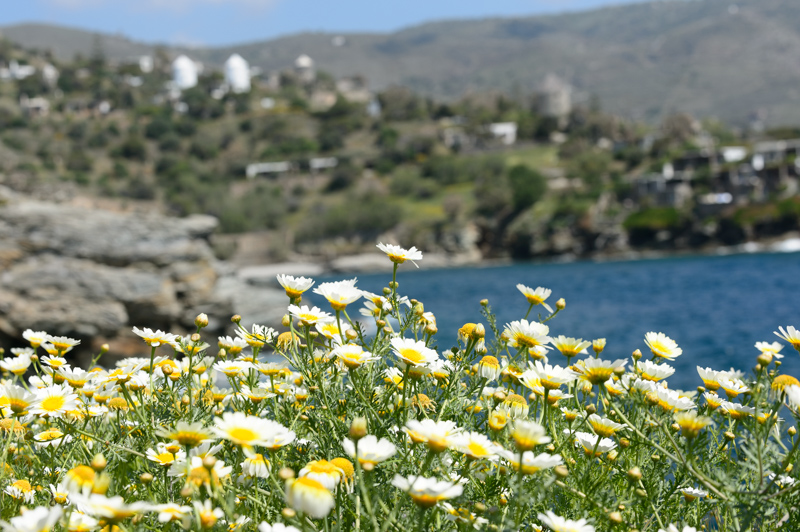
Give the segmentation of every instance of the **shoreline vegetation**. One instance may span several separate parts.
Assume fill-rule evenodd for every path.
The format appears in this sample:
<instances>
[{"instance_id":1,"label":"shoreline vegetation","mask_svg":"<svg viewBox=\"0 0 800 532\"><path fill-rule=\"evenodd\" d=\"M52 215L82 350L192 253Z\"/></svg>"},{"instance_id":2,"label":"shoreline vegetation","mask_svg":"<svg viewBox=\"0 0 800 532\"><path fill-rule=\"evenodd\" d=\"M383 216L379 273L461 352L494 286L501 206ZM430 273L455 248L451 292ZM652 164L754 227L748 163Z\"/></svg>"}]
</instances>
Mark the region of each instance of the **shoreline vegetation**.
<instances>
[{"instance_id":1,"label":"shoreline vegetation","mask_svg":"<svg viewBox=\"0 0 800 532\"><path fill-rule=\"evenodd\" d=\"M800 355L800 331L789 324L753 346L753 372L697 367L697 390L674 390L667 383L676 370L671 364L685 354L676 341L660 332L650 331L629 357L607 356L634 346L608 346L604 338L585 339L551 335L548 323L569 309L548 287L515 286L528 305L525 315L505 323L498 322L488 299L475 303L476 320L458 328L458 346L439 352L437 317L419 300L399 290L398 271L428 260L418 249L378 243L391 269L381 294L359 290L356 279L325 282L284 273L275 277L285 293L280 327L242 326L242 316L232 316L232 334L215 338L208 333L209 319L203 312L194 318L194 332L185 336L134 325L140 353L105 366L106 346L84 367L72 366L70 353L81 341L30 329L21 334L29 346L4 352L0 363L0 526L5 532L182 530L260 532L428 531L665 532L788 530L800 517L800 488L796 466L800 435L783 417L800 418L800 379L781 373L781 358ZM310 290L326 299L325 309L303 303ZM363 333L366 321L377 326L374 337Z\"/></svg>"}]
</instances>

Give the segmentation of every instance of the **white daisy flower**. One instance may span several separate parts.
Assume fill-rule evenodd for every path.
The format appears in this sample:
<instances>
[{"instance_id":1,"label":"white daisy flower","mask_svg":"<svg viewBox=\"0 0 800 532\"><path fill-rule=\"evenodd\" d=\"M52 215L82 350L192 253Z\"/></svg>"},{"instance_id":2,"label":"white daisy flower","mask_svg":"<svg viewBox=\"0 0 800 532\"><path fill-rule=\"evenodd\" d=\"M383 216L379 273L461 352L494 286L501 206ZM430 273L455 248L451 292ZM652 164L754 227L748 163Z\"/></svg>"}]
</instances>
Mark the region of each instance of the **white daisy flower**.
<instances>
[{"instance_id":1,"label":"white daisy flower","mask_svg":"<svg viewBox=\"0 0 800 532\"><path fill-rule=\"evenodd\" d=\"M406 261L411 261L418 269L418 265L414 262L423 258L422 252L413 247L407 250L397 245L378 243L377 246L380 250L387 254L391 261L396 264L402 264Z\"/></svg>"}]
</instances>

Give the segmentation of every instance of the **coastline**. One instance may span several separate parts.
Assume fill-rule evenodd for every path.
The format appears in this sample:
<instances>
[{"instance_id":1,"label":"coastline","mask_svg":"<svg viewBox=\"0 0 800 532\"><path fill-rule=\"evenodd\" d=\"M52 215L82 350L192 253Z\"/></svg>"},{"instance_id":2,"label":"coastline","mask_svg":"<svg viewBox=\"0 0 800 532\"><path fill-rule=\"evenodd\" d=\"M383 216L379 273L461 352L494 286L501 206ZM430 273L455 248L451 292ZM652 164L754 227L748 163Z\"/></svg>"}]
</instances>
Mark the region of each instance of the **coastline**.
<instances>
[{"instance_id":1,"label":"coastline","mask_svg":"<svg viewBox=\"0 0 800 532\"><path fill-rule=\"evenodd\" d=\"M478 252L454 254L424 253L424 260L418 262L418 270L435 270L471 267L478 268L502 266L521 263L540 264L583 262L615 262L657 260L674 257L709 256L722 256L744 254L775 253L791 253L800 252L800 234L792 233L768 241L750 242L732 246L717 246L705 248L660 250L630 250L610 252L599 252L584 256L565 254L520 261L508 257L482 258ZM251 265L238 267L238 276L249 284L265 287L278 287L275 276L282 273L298 276L314 277L341 274L368 274L392 272L392 264L378 251L344 255L327 260L312 257L294 256L292 260L255 266Z\"/></svg>"}]
</instances>

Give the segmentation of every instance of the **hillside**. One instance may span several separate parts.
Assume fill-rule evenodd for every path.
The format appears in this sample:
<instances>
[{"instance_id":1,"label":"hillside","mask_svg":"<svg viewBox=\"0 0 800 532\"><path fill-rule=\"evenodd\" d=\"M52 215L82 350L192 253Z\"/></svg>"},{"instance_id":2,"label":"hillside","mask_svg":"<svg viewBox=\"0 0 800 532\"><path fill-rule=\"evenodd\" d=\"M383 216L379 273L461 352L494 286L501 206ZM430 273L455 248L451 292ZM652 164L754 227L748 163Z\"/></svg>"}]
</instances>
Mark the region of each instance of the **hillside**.
<instances>
[{"instance_id":1,"label":"hillside","mask_svg":"<svg viewBox=\"0 0 800 532\"><path fill-rule=\"evenodd\" d=\"M800 20L800 5L789 0L745 0L733 9L730 0L700 0L644 3L569 14L525 18L435 22L388 34L347 34L345 46L332 46L330 33L305 34L223 48L191 50L192 57L217 65L235 50L255 65L268 71L286 68L301 52L313 56L319 68L337 76L365 74L374 90L398 83L435 97L453 97L472 91L491 89L528 92L552 71L569 80L580 93L597 95L607 110L639 120L654 121L677 109L702 116L715 116L732 123L743 124L758 110L771 125L800 122L800 91L796 88L800 73L800 33L793 21ZM20 25L1 29L4 36L26 47L51 48L57 55L90 54L95 39L92 33L38 25ZM130 58L153 48L115 36L103 36L105 52L112 59Z\"/></svg>"}]
</instances>

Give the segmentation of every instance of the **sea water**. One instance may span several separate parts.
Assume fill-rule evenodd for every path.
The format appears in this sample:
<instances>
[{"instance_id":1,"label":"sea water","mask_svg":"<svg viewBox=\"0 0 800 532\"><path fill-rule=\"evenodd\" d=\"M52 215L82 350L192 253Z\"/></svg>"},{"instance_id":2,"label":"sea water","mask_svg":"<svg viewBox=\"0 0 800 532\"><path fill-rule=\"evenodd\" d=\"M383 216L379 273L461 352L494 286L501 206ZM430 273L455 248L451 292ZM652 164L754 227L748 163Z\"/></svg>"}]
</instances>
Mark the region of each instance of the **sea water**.
<instances>
[{"instance_id":1,"label":"sea water","mask_svg":"<svg viewBox=\"0 0 800 532\"><path fill-rule=\"evenodd\" d=\"M757 341L779 341L774 332L781 326L793 325L800 328L800 253L778 253L686 257L614 262L525 263L503 266L417 271L411 262L401 266L398 275L400 293L424 302L425 310L435 314L439 331L435 338L440 352L455 345L457 329L466 322L482 322L480 300L486 298L497 315L500 332L506 322L523 318L529 305L516 287L517 282L531 287L544 286L554 291L547 301L553 307L558 298L566 298L566 309L549 322L551 336L564 335L590 340L602 337L608 339L604 359L629 358L636 348L649 355L643 336L650 331L663 332L677 342L684 354L671 362L677 373L667 380L672 388L691 390L702 384L695 366L752 371L758 353L754 346ZM391 280L390 273L358 275L358 287L378 294ZM782 371L800 378L800 355L784 342ZM360 301L347 311L351 317L363 319L357 311L364 303ZM551 363L562 364L567 360L556 351L551 351ZM324 309L329 306L318 295L311 294L310 300ZM530 318L547 315L541 307L534 307ZM320 278L318 282L347 278L351 276Z\"/></svg>"}]
</instances>

